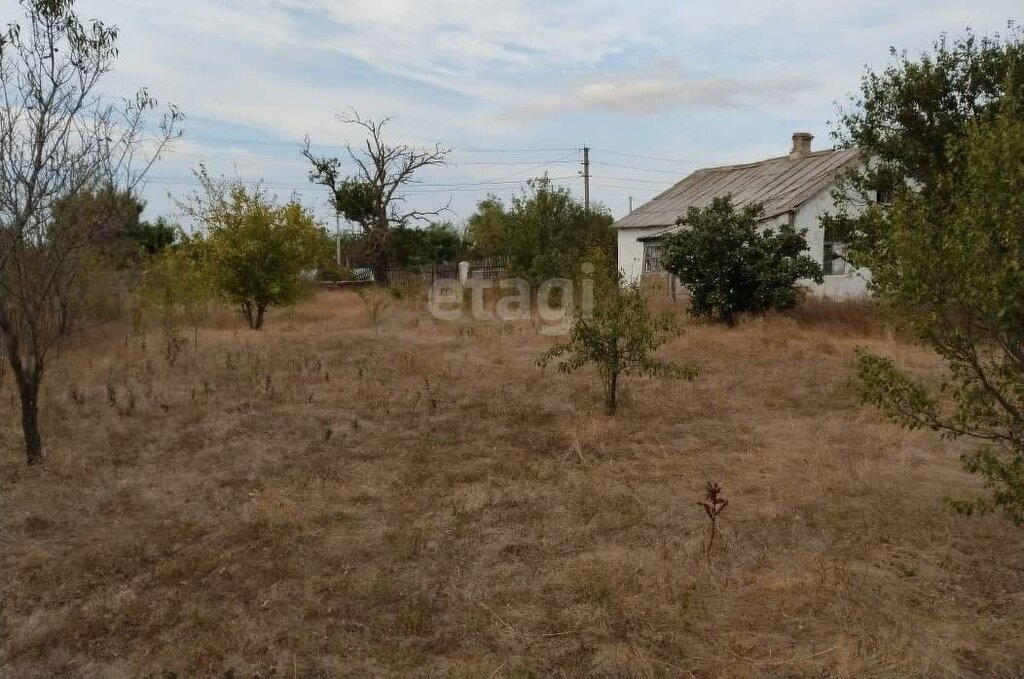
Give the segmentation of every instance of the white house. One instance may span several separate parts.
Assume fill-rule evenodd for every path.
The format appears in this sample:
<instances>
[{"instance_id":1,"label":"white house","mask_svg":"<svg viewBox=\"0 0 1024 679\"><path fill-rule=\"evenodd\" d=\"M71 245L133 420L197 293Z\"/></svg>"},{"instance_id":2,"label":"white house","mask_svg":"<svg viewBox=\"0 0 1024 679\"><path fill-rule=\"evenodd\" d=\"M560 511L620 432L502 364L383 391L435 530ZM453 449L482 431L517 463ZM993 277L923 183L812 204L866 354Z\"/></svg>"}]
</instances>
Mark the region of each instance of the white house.
<instances>
[{"instance_id":1,"label":"white house","mask_svg":"<svg viewBox=\"0 0 1024 679\"><path fill-rule=\"evenodd\" d=\"M862 161L860 151L852 149L811 150L812 134L799 132L792 135L792 150L788 155L745 164L706 168L696 171L615 223L617 231L618 264L628 282L638 280L642 275L663 272L660 261L661 237L679 228L675 223L691 207L706 207L717 197L731 195L735 205L762 203L764 210L762 223L765 228L789 223L799 230L806 229L809 254L825 269L825 282L820 285L805 280L814 293L835 298L864 296L871 273L864 269L856 270L842 258L842 244L827 242L819 217L834 208L832 190L839 175L845 170Z\"/></svg>"}]
</instances>

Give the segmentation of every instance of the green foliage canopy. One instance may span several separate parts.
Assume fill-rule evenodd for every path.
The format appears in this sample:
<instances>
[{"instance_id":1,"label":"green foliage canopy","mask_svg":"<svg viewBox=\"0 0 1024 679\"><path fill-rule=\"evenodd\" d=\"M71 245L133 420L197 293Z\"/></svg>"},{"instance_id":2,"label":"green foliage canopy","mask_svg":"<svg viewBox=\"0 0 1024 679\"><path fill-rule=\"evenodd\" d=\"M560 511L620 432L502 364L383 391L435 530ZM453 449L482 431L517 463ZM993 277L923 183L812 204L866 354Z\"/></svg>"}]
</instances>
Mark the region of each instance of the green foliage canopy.
<instances>
[{"instance_id":1,"label":"green foliage canopy","mask_svg":"<svg viewBox=\"0 0 1024 679\"><path fill-rule=\"evenodd\" d=\"M995 118L968 123L963 138L947 140L948 168L933 178L935 191L948 197L937 202L928 194L904 188L896 193L889 215L889 226L863 257L872 270L874 293L898 310L915 336L944 359L949 373L937 390L901 371L887 358L862 353L859 364L862 396L896 422L910 428L927 428L952 438L970 437L983 445L961 458L966 469L983 477L992 497L953 503L961 511L1002 509L1017 524L1024 524L1024 199L1024 125L1017 102L1007 97Z\"/></svg>"},{"instance_id":2,"label":"green foliage canopy","mask_svg":"<svg viewBox=\"0 0 1024 679\"><path fill-rule=\"evenodd\" d=\"M176 227L161 216L154 223L140 219L146 204L129 191L109 185L103 187L83 190L54 204L51 230L67 230L88 229L93 235L91 246L99 255L115 268L122 269L140 266L145 258L153 256L174 242L177 231Z\"/></svg>"},{"instance_id":3,"label":"green foliage canopy","mask_svg":"<svg viewBox=\"0 0 1024 679\"><path fill-rule=\"evenodd\" d=\"M294 199L280 206L259 187L250 188L238 181L222 182L213 180L203 167L196 173L204 190L194 198L188 210L205 225L205 233L194 243L201 253L202 266L214 290L243 313L252 329L261 329L265 311L271 306L289 305L300 299L308 290L309 276L323 256L325 233L308 211Z\"/></svg>"},{"instance_id":4,"label":"green foliage canopy","mask_svg":"<svg viewBox=\"0 0 1024 679\"><path fill-rule=\"evenodd\" d=\"M1024 105L1024 37L1017 26L1011 23L1005 36L979 37L968 31L960 38L939 37L929 52L915 56L892 48L892 62L880 73L867 69L862 77L860 91L839 111L832 135L839 147L863 149L866 163L850 171L836 187L838 210L823 220L827 238L850 242L850 258L858 264L863 251L884 235L889 223L887 208L874 202L879 197L884 204L898 187L911 186L936 204L946 204L952 196L939 180L953 168L948 140L961 138L970 123L994 119L1005 96Z\"/></svg>"},{"instance_id":5,"label":"green foliage canopy","mask_svg":"<svg viewBox=\"0 0 1024 679\"><path fill-rule=\"evenodd\" d=\"M473 256L485 258L506 258L509 253L509 246L507 240L507 230L509 217L504 204L497 196L489 195L483 200L478 202L476 212L467 219L466 232L467 245Z\"/></svg>"},{"instance_id":6,"label":"green foliage canopy","mask_svg":"<svg viewBox=\"0 0 1024 679\"><path fill-rule=\"evenodd\" d=\"M399 225L393 228L392 237L397 263L401 266L418 266L456 262L464 253L464 246L461 234L451 222L436 222L421 228L413 228L403 225Z\"/></svg>"},{"instance_id":7,"label":"green foliage canopy","mask_svg":"<svg viewBox=\"0 0 1024 679\"><path fill-rule=\"evenodd\" d=\"M739 313L789 309L799 299L795 282L802 277L822 282L822 269L806 252L805 231L796 231L791 225L783 225L776 229L759 227L763 207L754 203L737 209L727 195L716 199L706 208L692 208L678 222L683 228L665 237L663 259L665 268L678 277L691 293L690 313L696 316L711 316L732 325Z\"/></svg>"}]
</instances>

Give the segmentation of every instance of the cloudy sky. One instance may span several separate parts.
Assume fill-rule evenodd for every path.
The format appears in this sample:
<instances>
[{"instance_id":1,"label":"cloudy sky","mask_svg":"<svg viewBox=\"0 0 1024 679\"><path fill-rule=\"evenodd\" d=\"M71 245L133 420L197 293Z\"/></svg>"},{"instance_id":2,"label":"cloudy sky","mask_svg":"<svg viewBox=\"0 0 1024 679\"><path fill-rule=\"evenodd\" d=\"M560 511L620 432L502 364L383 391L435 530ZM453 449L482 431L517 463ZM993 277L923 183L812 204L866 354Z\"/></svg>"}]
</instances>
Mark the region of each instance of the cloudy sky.
<instances>
[{"instance_id":1,"label":"cloudy sky","mask_svg":"<svg viewBox=\"0 0 1024 679\"><path fill-rule=\"evenodd\" d=\"M855 89L864 65L885 66L890 44L918 52L943 30L958 35L967 25L984 34L1004 29L1007 19L1021 18L1019 0L863 0L845 3L804 0L736 0L723 4L685 0L578 0L564 3L547 0L183 0L169 3L136 0L79 0L80 14L119 25L121 56L105 87L113 95L145 86L162 101L178 104L188 116L184 139L153 170L147 192L149 215L175 212L167 192L179 195L191 189L190 168L203 161L216 173L263 181L282 197L294 191L326 218L324 193L309 185L299 146L307 132L320 152L338 154L344 141L359 141L358 132L339 123L335 115L350 105L366 116L394 116L389 131L395 141L452 146L451 166L430 171L408 195L412 205L426 209L451 200L453 221L463 220L489 191L507 199L524 179L544 172L581 194L579 147L592 147L593 196L619 216L626 212L630 195L639 204L696 167L757 159L786 153L793 130L814 132L816 149L829 146L828 121L834 117L835 103Z\"/></svg>"}]
</instances>

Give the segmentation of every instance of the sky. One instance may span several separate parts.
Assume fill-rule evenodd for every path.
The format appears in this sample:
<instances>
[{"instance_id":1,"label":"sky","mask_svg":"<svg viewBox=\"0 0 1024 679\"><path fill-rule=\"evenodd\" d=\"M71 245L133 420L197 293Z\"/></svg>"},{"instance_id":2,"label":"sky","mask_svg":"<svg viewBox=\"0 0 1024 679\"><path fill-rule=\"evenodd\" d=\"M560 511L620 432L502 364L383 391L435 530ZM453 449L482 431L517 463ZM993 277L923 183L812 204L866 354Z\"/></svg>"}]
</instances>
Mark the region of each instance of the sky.
<instances>
[{"instance_id":1,"label":"sky","mask_svg":"<svg viewBox=\"0 0 1024 679\"><path fill-rule=\"evenodd\" d=\"M756 160L788 153L792 131L813 132L815 149L831 147L829 120L835 119L836 105L856 90L865 66L881 69L889 62L889 46L920 53L943 31L959 36L966 27L988 34L1005 29L1007 20L1023 18L1019 0L863 0L852 2L733 0L726 4L685 0L574 0L282 0L177 0L173 3L132 0L78 0L79 15L118 25L120 52L116 68L101 85L108 96L125 96L144 86L163 103L174 103L187 115L184 136L152 169L145 191L148 218L161 214L181 219L175 201L195 188L192 169L203 162L212 173L264 184L283 200L295 194L333 227L325 191L308 182L308 165L299 152L306 134L319 155L344 155L346 142L360 143L360 131L337 120L348 106L372 118L393 117L386 131L393 142L450 147L449 166L427 170L407 193L409 206L426 211L451 203L446 218L460 224L489 192L508 201L528 178L544 173L582 196L581 146L591 147L592 200L606 205L617 218L627 212L631 195L637 206L698 167ZM0 0L11 20L19 13L13 0Z\"/></svg>"}]
</instances>

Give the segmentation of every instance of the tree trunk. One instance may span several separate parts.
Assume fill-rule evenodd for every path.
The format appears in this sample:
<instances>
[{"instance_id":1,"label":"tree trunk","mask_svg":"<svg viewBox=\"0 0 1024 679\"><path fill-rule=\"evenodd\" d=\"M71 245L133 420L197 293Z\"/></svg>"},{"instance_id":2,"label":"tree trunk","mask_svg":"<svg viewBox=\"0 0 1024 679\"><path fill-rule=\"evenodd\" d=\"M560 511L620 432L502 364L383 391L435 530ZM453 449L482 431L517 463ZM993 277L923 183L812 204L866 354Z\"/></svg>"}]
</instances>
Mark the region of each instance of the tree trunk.
<instances>
[{"instance_id":1,"label":"tree trunk","mask_svg":"<svg viewBox=\"0 0 1024 679\"><path fill-rule=\"evenodd\" d=\"M43 462L42 441L38 421L38 396L43 373L43 360L31 346L29 355L24 362L21 354L19 339L13 326L4 315L0 314L0 346L6 354L18 389L22 416L22 425L27 465L39 465Z\"/></svg>"},{"instance_id":2,"label":"tree trunk","mask_svg":"<svg viewBox=\"0 0 1024 679\"><path fill-rule=\"evenodd\" d=\"M371 230L369 239L371 248L371 267L373 272L375 284L381 287L389 285L389 268L393 259L391 236L390 230L386 215L380 215L378 222Z\"/></svg>"},{"instance_id":3,"label":"tree trunk","mask_svg":"<svg viewBox=\"0 0 1024 679\"><path fill-rule=\"evenodd\" d=\"M615 415L617 410L617 388L618 372L611 372L606 379L605 409L606 415Z\"/></svg>"},{"instance_id":4,"label":"tree trunk","mask_svg":"<svg viewBox=\"0 0 1024 679\"><path fill-rule=\"evenodd\" d=\"M253 330L257 329L256 324L256 320L255 309L252 303L248 302L242 302L240 306L241 311L247 322L249 329Z\"/></svg>"},{"instance_id":5,"label":"tree trunk","mask_svg":"<svg viewBox=\"0 0 1024 679\"><path fill-rule=\"evenodd\" d=\"M58 334L63 337L70 335L72 330L72 318L70 306L70 302L65 299L64 296L58 293Z\"/></svg>"},{"instance_id":6,"label":"tree trunk","mask_svg":"<svg viewBox=\"0 0 1024 679\"><path fill-rule=\"evenodd\" d=\"M38 378L30 377L23 383L19 378L18 383L22 414L22 425L27 464L31 466L41 464L43 460L42 449L42 441L38 423L38 404L39 382Z\"/></svg>"},{"instance_id":7,"label":"tree trunk","mask_svg":"<svg viewBox=\"0 0 1024 679\"><path fill-rule=\"evenodd\" d=\"M247 302L241 302L240 308L242 313L247 320L248 326L251 330L260 330L263 325L264 314L268 306L268 303Z\"/></svg>"},{"instance_id":8,"label":"tree trunk","mask_svg":"<svg viewBox=\"0 0 1024 679\"><path fill-rule=\"evenodd\" d=\"M389 263L390 258L387 252L376 252L374 258L372 267L375 284L380 287L386 287L389 283Z\"/></svg>"}]
</instances>

